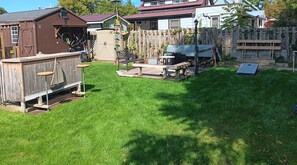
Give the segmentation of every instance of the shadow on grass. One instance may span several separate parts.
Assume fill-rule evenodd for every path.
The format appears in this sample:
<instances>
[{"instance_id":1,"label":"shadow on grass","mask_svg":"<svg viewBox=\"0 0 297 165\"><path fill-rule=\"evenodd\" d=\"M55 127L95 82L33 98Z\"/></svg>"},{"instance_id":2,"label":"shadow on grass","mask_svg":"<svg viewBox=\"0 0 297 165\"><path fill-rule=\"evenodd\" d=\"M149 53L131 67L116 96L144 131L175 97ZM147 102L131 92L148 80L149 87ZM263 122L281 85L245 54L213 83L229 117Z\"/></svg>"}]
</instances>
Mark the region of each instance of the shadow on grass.
<instances>
[{"instance_id":1,"label":"shadow on grass","mask_svg":"<svg viewBox=\"0 0 297 165\"><path fill-rule=\"evenodd\" d=\"M93 89L95 86L96 85L89 84L85 84L85 87L86 91L92 90L90 91L92 92L94 92L92 91L96 89ZM100 91L101 91L101 90L100 89ZM94 91L95 92L97 91Z\"/></svg>"},{"instance_id":2,"label":"shadow on grass","mask_svg":"<svg viewBox=\"0 0 297 165\"><path fill-rule=\"evenodd\" d=\"M92 89L91 92L101 92L103 90L101 89Z\"/></svg>"},{"instance_id":3,"label":"shadow on grass","mask_svg":"<svg viewBox=\"0 0 297 165\"><path fill-rule=\"evenodd\" d=\"M211 137L212 136L209 130L205 129L196 137L192 136L172 135L166 136L143 132L139 131L136 131L131 135L135 138L128 143L126 147L130 147L132 148L129 152L129 156L125 163L146 164L212 164L230 164L231 162L237 164L244 164L245 152L245 144L240 140L236 142L231 146L220 142L220 139ZM206 140L206 137L211 138Z\"/></svg>"},{"instance_id":4,"label":"shadow on grass","mask_svg":"<svg viewBox=\"0 0 297 165\"><path fill-rule=\"evenodd\" d=\"M187 93L158 93L156 97L165 101L159 110L161 114L167 117L172 122L186 126L182 135L159 135L154 133L137 130L131 135L132 139L125 147L131 148L127 158L127 163L144 164L239 164L262 163L275 164L287 162L289 156L294 163L294 154L291 154L296 146L295 142L289 143L297 137L295 134L286 134L295 131L293 125L297 123L291 111L291 108L296 100L297 94L292 92L292 87L296 87L297 76L283 72L271 71L260 72L255 77L236 75L235 69L224 69L216 68L208 71L183 83L184 83Z\"/></svg>"}]
</instances>

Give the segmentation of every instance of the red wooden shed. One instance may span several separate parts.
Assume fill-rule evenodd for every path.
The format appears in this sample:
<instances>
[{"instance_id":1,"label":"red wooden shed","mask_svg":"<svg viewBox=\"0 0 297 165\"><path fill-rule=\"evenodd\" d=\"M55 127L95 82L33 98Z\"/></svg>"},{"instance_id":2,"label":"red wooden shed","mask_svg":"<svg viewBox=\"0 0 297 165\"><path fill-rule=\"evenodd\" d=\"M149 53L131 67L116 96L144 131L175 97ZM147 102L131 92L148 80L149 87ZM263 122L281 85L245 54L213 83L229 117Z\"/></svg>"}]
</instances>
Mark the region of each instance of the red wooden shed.
<instances>
[{"instance_id":1,"label":"red wooden shed","mask_svg":"<svg viewBox=\"0 0 297 165\"><path fill-rule=\"evenodd\" d=\"M46 54L70 51L70 48L77 50L83 50L86 43L87 23L78 16L63 7L56 7L52 8L19 12L7 13L0 15L0 58L3 59L18 57L22 57L35 56L39 52Z\"/></svg>"}]
</instances>

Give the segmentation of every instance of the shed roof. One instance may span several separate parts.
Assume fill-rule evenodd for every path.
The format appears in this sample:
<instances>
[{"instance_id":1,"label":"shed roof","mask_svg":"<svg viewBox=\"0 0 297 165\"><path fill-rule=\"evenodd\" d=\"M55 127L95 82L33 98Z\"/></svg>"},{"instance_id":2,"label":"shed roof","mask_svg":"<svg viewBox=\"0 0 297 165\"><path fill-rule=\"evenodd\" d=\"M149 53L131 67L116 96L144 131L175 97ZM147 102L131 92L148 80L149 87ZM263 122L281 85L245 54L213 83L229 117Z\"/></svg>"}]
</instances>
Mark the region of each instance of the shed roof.
<instances>
[{"instance_id":1,"label":"shed roof","mask_svg":"<svg viewBox=\"0 0 297 165\"><path fill-rule=\"evenodd\" d=\"M65 7L56 7L54 8L50 8L37 10L23 11L17 12L7 13L0 15L0 22L13 22L28 21L32 21L36 20L45 16L61 9Z\"/></svg>"},{"instance_id":2,"label":"shed roof","mask_svg":"<svg viewBox=\"0 0 297 165\"><path fill-rule=\"evenodd\" d=\"M259 17L263 19L267 18L266 17L265 12L264 10L253 10L255 11L250 11L246 13L249 15L255 17Z\"/></svg>"},{"instance_id":3,"label":"shed roof","mask_svg":"<svg viewBox=\"0 0 297 165\"><path fill-rule=\"evenodd\" d=\"M87 15L79 16L87 22L100 22L105 20L115 15L116 14L111 13L113 14L99 14Z\"/></svg>"},{"instance_id":4,"label":"shed roof","mask_svg":"<svg viewBox=\"0 0 297 165\"><path fill-rule=\"evenodd\" d=\"M112 14L114 13L110 14L99 14L87 15L81 16L79 17L87 22L87 24L98 23L103 23L103 22L113 18L116 17L116 14ZM128 21L123 18L119 16L118 16L120 19L128 24L131 24Z\"/></svg>"}]
</instances>

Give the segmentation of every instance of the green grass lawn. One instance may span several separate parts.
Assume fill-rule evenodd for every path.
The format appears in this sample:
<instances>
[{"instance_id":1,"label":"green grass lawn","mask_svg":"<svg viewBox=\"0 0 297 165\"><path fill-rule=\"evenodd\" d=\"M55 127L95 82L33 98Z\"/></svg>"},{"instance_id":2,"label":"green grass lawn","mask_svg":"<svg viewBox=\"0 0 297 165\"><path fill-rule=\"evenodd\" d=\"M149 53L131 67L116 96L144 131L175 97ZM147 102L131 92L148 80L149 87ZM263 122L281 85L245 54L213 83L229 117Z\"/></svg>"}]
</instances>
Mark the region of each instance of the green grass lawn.
<instances>
[{"instance_id":1,"label":"green grass lawn","mask_svg":"<svg viewBox=\"0 0 297 165\"><path fill-rule=\"evenodd\" d=\"M160 80L118 77L115 72L117 65L101 63L92 63L90 68L86 69L87 97L79 100L62 104L47 113L36 115L0 111L0 164L111 164L251 164L297 164L297 116L292 111L293 106L297 103L297 75L290 72L273 70L261 71L255 76L248 76L236 75L236 70L232 68L213 68L195 77L184 81L176 82Z\"/></svg>"}]
</instances>

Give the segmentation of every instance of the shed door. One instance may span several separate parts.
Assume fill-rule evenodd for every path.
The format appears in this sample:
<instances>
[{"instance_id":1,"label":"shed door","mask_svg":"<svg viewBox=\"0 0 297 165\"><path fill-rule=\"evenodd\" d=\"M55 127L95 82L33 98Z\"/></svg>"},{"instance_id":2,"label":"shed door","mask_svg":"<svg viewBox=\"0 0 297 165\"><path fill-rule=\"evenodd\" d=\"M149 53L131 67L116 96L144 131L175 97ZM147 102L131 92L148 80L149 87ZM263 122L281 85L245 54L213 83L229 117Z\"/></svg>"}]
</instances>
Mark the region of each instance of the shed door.
<instances>
[{"instance_id":1,"label":"shed door","mask_svg":"<svg viewBox=\"0 0 297 165\"><path fill-rule=\"evenodd\" d=\"M115 61L116 57L116 54L114 49L115 45L115 40L111 30L100 30L102 31L97 31L97 36L96 41L94 45L95 57L93 57L97 60L104 61Z\"/></svg>"},{"instance_id":2,"label":"shed door","mask_svg":"<svg viewBox=\"0 0 297 165\"><path fill-rule=\"evenodd\" d=\"M3 32L0 32L0 59L4 59L5 57L5 53L4 46L5 48L4 43L4 37L3 39L4 35L3 37Z\"/></svg>"},{"instance_id":3,"label":"shed door","mask_svg":"<svg viewBox=\"0 0 297 165\"><path fill-rule=\"evenodd\" d=\"M22 57L34 56L34 47L33 30L31 29L22 29L21 34L22 32L22 38L21 36L22 41L22 45L21 56Z\"/></svg>"}]
</instances>

